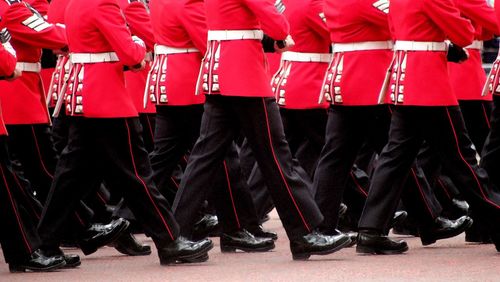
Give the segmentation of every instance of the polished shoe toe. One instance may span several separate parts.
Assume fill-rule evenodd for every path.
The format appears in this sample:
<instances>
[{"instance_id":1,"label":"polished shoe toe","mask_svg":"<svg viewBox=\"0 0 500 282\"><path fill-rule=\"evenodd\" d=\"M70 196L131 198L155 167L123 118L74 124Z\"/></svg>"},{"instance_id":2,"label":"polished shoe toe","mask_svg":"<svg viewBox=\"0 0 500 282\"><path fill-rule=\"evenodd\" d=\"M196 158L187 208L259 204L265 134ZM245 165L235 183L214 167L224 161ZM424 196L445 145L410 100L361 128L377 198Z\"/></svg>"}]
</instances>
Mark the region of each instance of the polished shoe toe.
<instances>
[{"instance_id":1,"label":"polished shoe toe","mask_svg":"<svg viewBox=\"0 0 500 282\"><path fill-rule=\"evenodd\" d=\"M338 235L326 235L316 231L314 231L300 238L296 239L290 241L290 247L292 254L293 260L306 260L312 255L325 255L333 253L349 245L351 241L348 236L342 233Z\"/></svg>"},{"instance_id":2,"label":"polished shoe toe","mask_svg":"<svg viewBox=\"0 0 500 282\"><path fill-rule=\"evenodd\" d=\"M398 254L406 252L408 250L408 246L406 242L402 240L394 240L380 233L368 233L359 231L358 235L356 251L357 253L372 254Z\"/></svg>"},{"instance_id":3,"label":"polished shoe toe","mask_svg":"<svg viewBox=\"0 0 500 282\"><path fill-rule=\"evenodd\" d=\"M275 245L273 239L269 238L264 238L256 237L248 231L244 229L229 233L225 233L221 234L220 239L221 252L236 252L236 250L240 250L246 252L265 252L274 249Z\"/></svg>"},{"instance_id":4,"label":"polished shoe toe","mask_svg":"<svg viewBox=\"0 0 500 282\"><path fill-rule=\"evenodd\" d=\"M437 240L449 238L459 235L467 229L472 226L473 220L467 216L463 216L455 220L450 220L446 218L442 217L437 217L433 225L428 227L423 227L419 229L419 232L422 244L425 246L435 243Z\"/></svg>"},{"instance_id":5,"label":"polished shoe toe","mask_svg":"<svg viewBox=\"0 0 500 282\"><path fill-rule=\"evenodd\" d=\"M396 211L390 223L391 227L395 226L400 225L407 219L408 215L406 211Z\"/></svg>"},{"instance_id":6,"label":"polished shoe toe","mask_svg":"<svg viewBox=\"0 0 500 282\"><path fill-rule=\"evenodd\" d=\"M215 215L209 214L205 214L201 219L194 224L192 236L195 240L200 240L204 238L214 236L218 236L220 233L220 226L218 221L218 217Z\"/></svg>"},{"instance_id":7,"label":"polished shoe toe","mask_svg":"<svg viewBox=\"0 0 500 282\"><path fill-rule=\"evenodd\" d=\"M213 248L213 244L211 240L205 239L198 241L191 241L183 237L178 237L177 239L166 244L158 248L158 254L160 261L160 265L167 265L175 263L184 263L199 262L200 258L205 258L205 254L208 260L207 252Z\"/></svg>"},{"instance_id":8,"label":"polished shoe toe","mask_svg":"<svg viewBox=\"0 0 500 282\"><path fill-rule=\"evenodd\" d=\"M79 256L74 254L66 254L62 255L63 260L64 258L65 264L64 268L75 268L81 265L81 260Z\"/></svg>"},{"instance_id":9,"label":"polished shoe toe","mask_svg":"<svg viewBox=\"0 0 500 282\"><path fill-rule=\"evenodd\" d=\"M12 273L31 271L38 272L44 272L56 270L61 268L65 266L66 262L62 256L45 256L41 251L37 250L30 256L30 258L25 261L17 263L9 263L9 271Z\"/></svg>"},{"instance_id":10,"label":"polished shoe toe","mask_svg":"<svg viewBox=\"0 0 500 282\"><path fill-rule=\"evenodd\" d=\"M113 244L116 250L123 254L131 256L143 256L151 254L151 247L148 245L144 245L137 241L134 235L128 232L124 232Z\"/></svg>"},{"instance_id":11,"label":"polished shoe toe","mask_svg":"<svg viewBox=\"0 0 500 282\"><path fill-rule=\"evenodd\" d=\"M256 237L265 238L269 238L275 241L279 238L278 237L277 233L268 230L264 230L261 224L259 226L252 228L248 228L247 230Z\"/></svg>"},{"instance_id":12,"label":"polished shoe toe","mask_svg":"<svg viewBox=\"0 0 500 282\"><path fill-rule=\"evenodd\" d=\"M94 225L86 231L84 235L79 239L78 243L82 251L86 256L93 253L103 246L113 243L128 227L130 223L126 220L122 218L119 218L106 225Z\"/></svg>"}]
</instances>

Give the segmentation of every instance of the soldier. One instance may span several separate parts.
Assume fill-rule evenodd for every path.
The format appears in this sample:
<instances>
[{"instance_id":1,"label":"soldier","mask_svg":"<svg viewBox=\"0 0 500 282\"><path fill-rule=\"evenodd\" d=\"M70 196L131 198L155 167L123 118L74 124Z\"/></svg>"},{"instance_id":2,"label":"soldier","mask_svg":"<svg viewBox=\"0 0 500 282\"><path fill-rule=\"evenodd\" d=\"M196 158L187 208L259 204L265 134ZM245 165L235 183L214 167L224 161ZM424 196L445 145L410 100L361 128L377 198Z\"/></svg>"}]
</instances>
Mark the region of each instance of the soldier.
<instances>
[{"instance_id":1,"label":"soldier","mask_svg":"<svg viewBox=\"0 0 500 282\"><path fill-rule=\"evenodd\" d=\"M457 186L480 218L488 224L489 231L495 236L499 235L500 211L500 195L495 192L490 185L486 172L477 165L476 152L471 145L458 105L449 80L447 64L447 45L443 40L448 39L457 46L468 46L473 40L473 27L469 21L461 17L459 12L452 0L438 1L425 1L397 0L391 2L389 17L393 30L395 56L389 70L389 79L381 91L381 100L385 98L395 104L392 116L388 142L380 155L378 166L375 170L364 210L360 220L357 251L361 253L369 253L384 254L405 252L408 248L406 242L393 240L387 237L383 233L400 197L402 189L401 185L410 172L410 168L424 140L439 154L444 167L454 175ZM466 54L460 47L456 47L457 61L466 59Z\"/></svg>"},{"instance_id":2,"label":"soldier","mask_svg":"<svg viewBox=\"0 0 500 282\"><path fill-rule=\"evenodd\" d=\"M384 79L385 72L392 56L392 46L387 17L388 2L374 1L356 1L361 9L355 11L350 8L353 2L347 1L326 0L325 15L333 44L334 55L324 79L320 100L326 99L331 101L325 141L314 180L314 186L317 190L316 199L326 218L321 227L326 233L337 232L339 205L354 162L364 142L379 153L387 140L387 133L389 129L390 109L388 105L377 105L378 91ZM458 235L470 222L466 216L455 223L439 217L440 207L436 200L424 195L421 185L427 185L426 180L419 182L417 170L413 167L408 187L404 199L405 206L410 212L418 217L422 242L426 245L434 243L443 229L451 229L449 236Z\"/></svg>"},{"instance_id":3,"label":"soldier","mask_svg":"<svg viewBox=\"0 0 500 282\"><path fill-rule=\"evenodd\" d=\"M494 63L490 74L488 75L486 83L484 87L484 94L493 94L493 104L490 121L490 131L485 142L481 156L480 166L487 171L492 183L497 187L500 187L500 179L498 176L498 169L500 166L499 162L500 134L499 127L500 129L500 94L500 82L499 76L500 68L500 55ZM496 1L494 5L497 22L500 22L500 2ZM490 237L495 244L496 248L500 253L500 235ZM481 237L486 237L489 235L482 233ZM484 230L484 222L481 222Z\"/></svg>"},{"instance_id":4,"label":"soldier","mask_svg":"<svg viewBox=\"0 0 500 282\"><path fill-rule=\"evenodd\" d=\"M208 48L203 61L198 87L201 93L206 94L206 98L201 126L200 135L191 153L186 170L172 208L177 219L189 219L180 221L182 231L188 230L193 220L191 214L200 207L208 192L206 185L212 182L212 176L217 170L234 138L242 131L249 143L270 189L275 204L290 241L293 259L307 259L313 254L324 255L337 251L350 243L350 239L346 235L326 236L314 230L323 219L312 197L309 187L298 175L292 161L290 150L286 142L277 105L270 87L265 67L265 58L261 43L264 33L277 40L285 40L283 51L294 44L289 35L289 27L285 17L278 13L271 0L206 0L208 35Z\"/></svg>"},{"instance_id":5,"label":"soldier","mask_svg":"<svg viewBox=\"0 0 500 282\"><path fill-rule=\"evenodd\" d=\"M3 180L0 185L0 212L3 225L2 235L0 237L0 242L5 260L9 265L10 272L23 272L27 270L36 271L49 271L58 269L65 266L66 263L64 257L47 257L38 249L40 243L34 223L22 215L23 209L28 209L23 201L15 197L16 193L12 189L18 185L17 178L12 169L7 150L7 145L6 138L7 132L2 118L0 118L0 174ZM10 36L5 28L0 33L0 79L14 80L21 75L20 69L16 67L16 61L15 52L9 42ZM0 28L3 28L3 24L0 17Z\"/></svg>"},{"instance_id":6,"label":"soldier","mask_svg":"<svg viewBox=\"0 0 500 282\"><path fill-rule=\"evenodd\" d=\"M56 252L65 221L77 202L91 191L95 184L103 179L113 187L122 188L111 192L122 193L128 205L148 235L152 237L158 249L158 254L162 265L178 262L196 262L208 260L208 250L214 246L210 240L194 242L178 236L178 225L169 210L169 206L165 199L161 196L152 180L152 170L140 135L141 131L138 115L130 96L127 95L123 75L124 66L139 71L145 67L145 49L140 41L134 42L128 30L118 2L114 0L94 0L90 1L74 0L68 4L65 18L72 66L65 99L69 125L69 141L61 155L57 166L53 185L39 225L39 233L42 240L44 252ZM85 17L90 13L93 17Z\"/></svg>"},{"instance_id":7,"label":"soldier","mask_svg":"<svg viewBox=\"0 0 500 282\"><path fill-rule=\"evenodd\" d=\"M477 0L469 0L465 1L455 1L456 6L460 11L462 16L470 20L474 27L474 42L466 48L469 54L469 59L462 63L448 62L451 84L454 92L457 97L459 104L469 136L477 151L481 153L485 141L490 129L490 116L492 96L490 91L483 97L482 92L486 80L486 76L482 65L481 52L483 43L482 40L488 40L492 38L493 34L499 34L495 13L493 8L488 6L485 1ZM440 175L437 179L438 189L447 189L444 194L451 194L452 199L446 196L441 198L441 202L451 206L458 201L457 188L453 185L449 185L450 182L449 177L453 180L453 175L444 176ZM466 231L466 241L485 241L487 236L482 236L479 224L479 219L473 216L474 222L473 226ZM425 166L432 167L439 166L439 157L436 152L425 152L419 154L419 162L424 162ZM439 171L431 172L426 170L426 174L437 175ZM420 161L422 154L425 157ZM449 174L445 170L443 174ZM489 176L492 180L494 175ZM473 215L475 211L470 211Z\"/></svg>"},{"instance_id":8,"label":"soldier","mask_svg":"<svg viewBox=\"0 0 500 282\"><path fill-rule=\"evenodd\" d=\"M156 0L151 3L151 17L157 42L155 49L155 57L145 94L145 99L156 105L158 114L154 142L155 148L151 155L151 160L155 179L163 193L174 197L177 189L170 187L172 172L181 159L192 147L199 135L204 99L201 95L196 96L195 91L202 58L202 52L206 52L206 43L207 31L203 1L182 1ZM251 232L264 236L276 235L264 232L259 226L252 200L242 180L236 149L233 144L217 173L213 176L216 196L210 199L215 200L218 217L223 228L221 236L221 250L226 251L233 251L237 249L248 251L267 251L274 248L273 239L257 238ZM254 219L255 224L248 224L249 217ZM187 219L177 218L180 222ZM186 234L191 233L185 230Z\"/></svg>"}]
</instances>

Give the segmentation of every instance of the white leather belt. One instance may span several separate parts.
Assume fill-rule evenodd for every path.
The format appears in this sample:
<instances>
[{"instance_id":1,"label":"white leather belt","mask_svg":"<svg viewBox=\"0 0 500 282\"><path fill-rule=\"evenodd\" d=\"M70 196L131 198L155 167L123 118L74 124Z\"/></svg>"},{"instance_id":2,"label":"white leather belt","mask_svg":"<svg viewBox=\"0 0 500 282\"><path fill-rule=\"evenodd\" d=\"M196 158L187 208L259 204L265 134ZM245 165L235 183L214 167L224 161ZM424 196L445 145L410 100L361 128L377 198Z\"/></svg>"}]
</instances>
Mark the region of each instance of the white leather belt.
<instances>
[{"instance_id":1,"label":"white leather belt","mask_svg":"<svg viewBox=\"0 0 500 282\"><path fill-rule=\"evenodd\" d=\"M475 49L482 50L483 48L483 41L475 40L474 39L473 43L465 47L465 48L470 49Z\"/></svg>"},{"instance_id":2,"label":"white leather belt","mask_svg":"<svg viewBox=\"0 0 500 282\"><path fill-rule=\"evenodd\" d=\"M187 53L192 53L201 52L196 48L179 48L171 47L163 45L155 45L154 52L158 55L178 54Z\"/></svg>"},{"instance_id":3,"label":"white leather belt","mask_svg":"<svg viewBox=\"0 0 500 282\"><path fill-rule=\"evenodd\" d=\"M106 52L102 53L70 53L70 59L71 63L92 63L113 62L117 62L120 60L119 59L115 52Z\"/></svg>"},{"instance_id":4,"label":"white leather belt","mask_svg":"<svg viewBox=\"0 0 500 282\"><path fill-rule=\"evenodd\" d=\"M393 42L391 41L367 41L365 42L340 43L335 43L332 45L332 49L334 53L341 52L364 51L367 50L389 50L393 48Z\"/></svg>"},{"instance_id":5,"label":"white leather belt","mask_svg":"<svg viewBox=\"0 0 500 282\"><path fill-rule=\"evenodd\" d=\"M396 41L394 48L395 51L447 51L448 49L448 45L444 42L429 42L409 41Z\"/></svg>"},{"instance_id":6,"label":"white leather belt","mask_svg":"<svg viewBox=\"0 0 500 282\"><path fill-rule=\"evenodd\" d=\"M209 30L208 33L208 41L215 41L236 40L253 39L258 40L262 40L264 34L262 30Z\"/></svg>"},{"instance_id":7,"label":"white leather belt","mask_svg":"<svg viewBox=\"0 0 500 282\"><path fill-rule=\"evenodd\" d=\"M332 54L326 53L311 53L293 52L287 51L282 54L281 59L285 61L300 62L318 62L329 63L331 60Z\"/></svg>"},{"instance_id":8,"label":"white leather belt","mask_svg":"<svg viewBox=\"0 0 500 282\"><path fill-rule=\"evenodd\" d=\"M32 72L39 73L41 70L41 63L37 63L21 62L17 62L16 64L16 68L24 72Z\"/></svg>"}]
</instances>

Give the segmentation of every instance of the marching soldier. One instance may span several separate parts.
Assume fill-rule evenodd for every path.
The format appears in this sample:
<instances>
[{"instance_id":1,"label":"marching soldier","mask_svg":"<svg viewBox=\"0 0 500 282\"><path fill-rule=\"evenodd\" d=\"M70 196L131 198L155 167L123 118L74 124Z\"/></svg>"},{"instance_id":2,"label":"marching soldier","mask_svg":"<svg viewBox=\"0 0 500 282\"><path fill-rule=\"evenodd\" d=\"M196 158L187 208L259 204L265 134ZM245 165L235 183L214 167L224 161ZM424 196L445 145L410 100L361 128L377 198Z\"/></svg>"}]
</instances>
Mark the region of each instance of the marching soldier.
<instances>
[{"instance_id":1,"label":"marching soldier","mask_svg":"<svg viewBox=\"0 0 500 282\"><path fill-rule=\"evenodd\" d=\"M314 185L317 190L316 199L325 217L321 229L328 233L337 232L339 206L353 165L360 149L365 142L377 152L380 152L387 141L391 113L388 105L378 105L377 100L380 87L392 56L392 44L387 17L388 2L375 1L344 1L326 0L325 14L333 45L333 58L326 73L319 101L326 99L331 101L325 141L314 180ZM414 167L408 182L404 198L405 207L418 218L421 231L421 238L424 245L430 244L443 237L436 235L444 229L448 231L447 237L462 233L469 220L466 216L455 222L439 217L440 209L439 203L432 197L432 193L423 193L431 188L425 189L420 185L428 185L417 176L418 170ZM354 2L360 4L360 9L355 11L350 8Z\"/></svg>"},{"instance_id":2,"label":"marching soldier","mask_svg":"<svg viewBox=\"0 0 500 282\"><path fill-rule=\"evenodd\" d=\"M15 197L16 193L12 191L18 184L16 175L12 170L11 163L8 155L6 138L7 132L2 118L0 118L0 174L3 179L0 186L0 209L1 219L3 226L0 242L5 260L9 265L10 272L23 272L27 270L36 271L49 271L58 269L66 265L64 257L46 257L39 249L40 242L36 229L35 223L21 215L23 208L28 208L23 201ZM9 42L10 36L4 28L0 33L0 79L14 80L21 75L20 69L16 67L16 61L15 52ZM3 28L3 23L0 23L0 28Z\"/></svg>"},{"instance_id":3,"label":"marching soldier","mask_svg":"<svg viewBox=\"0 0 500 282\"><path fill-rule=\"evenodd\" d=\"M458 105L456 97L452 90L449 79L447 63L447 45L443 40L448 39L457 46L458 60L464 60L466 52L461 52L461 48L470 45L473 40L473 27L469 21L461 17L459 12L452 0L438 1L422 1L396 0L391 2L389 17L393 28L393 36L396 40L394 48L395 52L394 58L389 70L388 82L381 92L381 100L386 99L395 105L392 116L388 142L380 155L378 166L375 170L368 197L359 225L357 252L382 254L405 252L408 248L406 242L393 240L383 235L391 216L395 209L402 191L402 183L409 174L411 166L424 140L439 154L444 167L454 175L459 189L479 217L487 224L492 235L499 235L500 211L500 196L490 186L486 172L477 165L476 152L472 147Z\"/></svg>"},{"instance_id":4,"label":"marching soldier","mask_svg":"<svg viewBox=\"0 0 500 282\"><path fill-rule=\"evenodd\" d=\"M66 94L62 101L66 102L64 109L69 116L69 133L68 144L62 152L57 166L53 185L39 225L39 233L42 240L43 249L49 253L56 252L64 226L64 222L76 204L95 187L95 182L103 179L113 187L122 188L111 192L122 193L128 205L148 235L152 237L158 249L158 254L162 265L178 262L196 262L208 260L208 251L214 246L210 240L194 242L178 236L178 225L170 212L168 203L159 193L152 180L152 172L147 153L144 148L138 116L131 97L127 95L123 75L124 66L139 71L145 67L145 49L142 42L133 40L128 30L118 2L114 0L94 0L90 1L74 0L68 4L65 18L72 66ZM85 17L90 13L93 17Z\"/></svg>"},{"instance_id":5,"label":"marching soldier","mask_svg":"<svg viewBox=\"0 0 500 282\"><path fill-rule=\"evenodd\" d=\"M202 58L202 52L206 52L206 41L207 31L203 1L183 1L157 0L151 3L152 22L157 40L155 48L155 57L145 94L150 103L155 104L158 112L154 143L155 147L151 155L151 160L155 179L163 193L174 196L177 190L170 187L172 172L181 159L192 147L199 135L203 108L204 96L195 95L195 91ZM251 198L242 181L237 152L233 144L217 173L213 176L214 196L218 218L222 226L221 247L222 251L233 251L237 249L245 251L267 251L274 248L273 239L257 238L251 232L261 236L272 235L263 231L259 226L257 216ZM198 213L195 211L189 215L192 220ZM248 224L249 217L254 219L254 224ZM182 222L191 220L183 218L176 218Z\"/></svg>"},{"instance_id":6,"label":"marching soldier","mask_svg":"<svg viewBox=\"0 0 500 282\"><path fill-rule=\"evenodd\" d=\"M293 45L293 41L289 35L289 27L285 17L278 13L271 0L229 0L225 1L209 0L205 3L207 12L208 40L208 49L203 60L198 85L200 93L206 94L206 98L201 126L200 135L193 149L173 205L175 218L191 218L190 213L199 208L202 202L207 196L208 191L205 187L219 167L230 145L241 130L248 141L263 173L277 209L290 241L290 247L294 259L307 259L313 254L324 255L337 251L350 243L350 239L345 235L327 236L315 231L316 227L323 219L312 197L309 187L297 174L293 164L290 150L286 142L277 105L270 87L264 62L265 58L261 43L264 33L277 40L285 40L284 50ZM188 229L193 222L181 221L181 232Z\"/></svg>"}]
</instances>

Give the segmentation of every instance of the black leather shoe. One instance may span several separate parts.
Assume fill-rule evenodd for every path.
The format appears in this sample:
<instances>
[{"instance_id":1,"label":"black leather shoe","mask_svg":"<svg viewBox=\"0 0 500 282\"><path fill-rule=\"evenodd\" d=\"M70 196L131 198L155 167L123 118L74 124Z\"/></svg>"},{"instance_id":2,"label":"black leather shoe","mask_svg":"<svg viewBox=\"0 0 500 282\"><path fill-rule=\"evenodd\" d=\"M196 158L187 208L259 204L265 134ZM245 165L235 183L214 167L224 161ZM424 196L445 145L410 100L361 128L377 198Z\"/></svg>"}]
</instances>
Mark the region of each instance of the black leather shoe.
<instances>
[{"instance_id":1,"label":"black leather shoe","mask_svg":"<svg viewBox=\"0 0 500 282\"><path fill-rule=\"evenodd\" d=\"M205 214L201 219L194 224L192 236L193 239L198 240L212 236L218 236L220 233L220 227L217 216L215 215L209 214Z\"/></svg>"},{"instance_id":2,"label":"black leather shoe","mask_svg":"<svg viewBox=\"0 0 500 282\"><path fill-rule=\"evenodd\" d=\"M19 263L9 263L9 270L11 273L24 272L28 270L36 272L43 272L52 271L64 267L66 263L62 256L46 256L38 250L33 253L29 259L23 262Z\"/></svg>"},{"instance_id":3,"label":"black leather shoe","mask_svg":"<svg viewBox=\"0 0 500 282\"><path fill-rule=\"evenodd\" d=\"M393 240L386 236L379 233L368 233L360 231L358 234L356 253L375 254L398 254L406 252L408 250L408 246L406 242L402 240Z\"/></svg>"},{"instance_id":4,"label":"black leather shoe","mask_svg":"<svg viewBox=\"0 0 500 282\"><path fill-rule=\"evenodd\" d=\"M476 221L474 221L471 227L466 230L465 233L465 241L467 242L474 243L487 244L491 244L492 242L489 232Z\"/></svg>"},{"instance_id":5,"label":"black leather shoe","mask_svg":"<svg viewBox=\"0 0 500 282\"><path fill-rule=\"evenodd\" d=\"M393 227L399 225L401 225L406 219L408 215L406 211L396 211L391 221L390 226Z\"/></svg>"},{"instance_id":6,"label":"black leather shoe","mask_svg":"<svg viewBox=\"0 0 500 282\"><path fill-rule=\"evenodd\" d=\"M330 235L325 235L316 231L314 231L298 239L290 241L290 247L292 254L293 260L306 260L312 255L325 255L330 254L339 250L349 245L351 241L348 236L344 234L336 235L328 236Z\"/></svg>"},{"instance_id":7,"label":"black leather shoe","mask_svg":"<svg viewBox=\"0 0 500 282\"><path fill-rule=\"evenodd\" d=\"M432 226L419 228L419 232L421 241L424 246L432 244L436 242L437 240L449 238L456 236L463 232L471 226L473 222L471 218L467 216L463 216L455 220L450 220L443 217L437 217L434 224Z\"/></svg>"},{"instance_id":8,"label":"black leather shoe","mask_svg":"<svg viewBox=\"0 0 500 282\"><path fill-rule=\"evenodd\" d=\"M81 261L79 256L74 254L63 254L62 256L63 260L64 258L65 264L64 268L75 268L81 265Z\"/></svg>"},{"instance_id":9,"label":"black leather shoe","mask_svg":"<svg viewBox=\"0 0 500 282\"><path fill-rule=\"evenodd\" d=\"M78 243L81 249L85 255L89 255L97 251L101 247L113 243L122 233L129 225L128 221L122 218L119 218L106 225L94 225L86 231L83 237L79 239Z\"/></svg>"},{"instance_id":10,"label":"black leather shoe","mask_svg":"<svg viewBox=\"0 0 500 282\"><path fill-rule=\"evenodd\" d=\"M240 250L246 252L265 252L274 249L275 247L274 241L270 238L262 238L256 237L246 230L242 229L237 231L229 233L225 233L221 234L220 239L220 246L222 252L236 252L236 250Z\"/></svg>"},{"instance_id":11,"label":"black leather shoe","mask_svg":"<svg viewBox=\"0 0 500 282\"><path fill-rule=\"evenodd\" d=\"M336 236L344 234L344 235L348 236L351 241L350 244L346 245L345 248L347 248L351 247L355 245L357 241L357 233L355 232L343 232L337 229L333 229L328 230L326 229L324 230L320 230L323 234L332 236L332 235Z\"/></svg>"},{"instance_id":12,"label":"black leather shoe","mask_svg":"<svg viewBox=\"0 0 500 282\"><path fill-rule=\"evenodd\" d=\"M342 203L340 205L338 214L339 218L344 216L346 213L348 208L346 204Z\"/></svg>"},{"instance_id":13,"label":"black leather shoe","mask_svg":"<svg viewBox=\"0 0 500 282\"><path fill-rule=\"evenodd\" d=\"M255 227L251 227L247 228L248 231L256 237L265 238L269 238L275 241L279 238L278 237L277 233L263 229L262 225L259 225Z\"/></svg>"},{"instance_id":14,"label":"black leather shoe","mask_svg":"<svg viewBox=\"0 0 500 282\"><path fill-rule=\"evenodd\" d=\"M124 232L112 245L118 251L123 254L131 256L143 256L151 254L151 247L148 245L144 245L137 241L134 235L128 232Z\"/></svg>"},{"instance_id":15,"label":"black leather shoe","mask_svg":"<svg viewBox=\"0 0 500 282\"><path fill-rule=\"evenodd\" d=\"M204 261L208 258L208 251L213 248L213 244L211 240L207 239L204 239L200 241L191 241L183 237L179 237L174 241L170 242L163 246L158 249L158 254L160 261L160 265L166 265L176 263L187 263L200 262L200 258L207 258Z\"/></svg>"}]
</instances>

